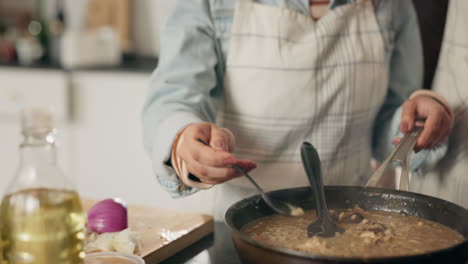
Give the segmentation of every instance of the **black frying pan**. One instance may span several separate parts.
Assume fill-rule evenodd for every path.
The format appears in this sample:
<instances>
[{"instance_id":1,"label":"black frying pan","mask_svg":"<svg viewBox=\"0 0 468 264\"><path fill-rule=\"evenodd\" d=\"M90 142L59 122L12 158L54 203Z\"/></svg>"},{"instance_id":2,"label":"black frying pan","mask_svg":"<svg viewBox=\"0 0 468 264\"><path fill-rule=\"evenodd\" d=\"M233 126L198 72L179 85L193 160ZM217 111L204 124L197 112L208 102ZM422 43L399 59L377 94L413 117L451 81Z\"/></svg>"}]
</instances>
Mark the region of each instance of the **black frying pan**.
<instances>
[{"instance_id":1,"label":"black frying pan","mask_svg":"<svg viewBox=\"0 0 468 264\"><path fill-rule=\"evenodd\" d=\"M257 264L262 263L275 264L336 263L422 263L466 264L468 258L468 240L460 244L450 248L433 252L426 254L403 257L371 259L347 258L316 256L291 250L276 248L254 240L241 233L240 229L245 225L257 219L274 213L263 201L260 196L256 195L238 202L230 207L225 216L226 223L231 232L235 246L243 263L248 264ZM377 210L401 213L405 213L442 224L459 232L464 236L468 238L468 210L452 203L436 198L419 194L408 192L375 188L368 188L363 191L363 187L337 186L326 186L325 191L326 198L329 209L337 209L352 208L358 204L362 208L368 210ZM290 203L299 205L306 209L315 209L315 204L312 198L310 187L302 187L269 192L272 196Z\"/></svg>"}]
</instances>

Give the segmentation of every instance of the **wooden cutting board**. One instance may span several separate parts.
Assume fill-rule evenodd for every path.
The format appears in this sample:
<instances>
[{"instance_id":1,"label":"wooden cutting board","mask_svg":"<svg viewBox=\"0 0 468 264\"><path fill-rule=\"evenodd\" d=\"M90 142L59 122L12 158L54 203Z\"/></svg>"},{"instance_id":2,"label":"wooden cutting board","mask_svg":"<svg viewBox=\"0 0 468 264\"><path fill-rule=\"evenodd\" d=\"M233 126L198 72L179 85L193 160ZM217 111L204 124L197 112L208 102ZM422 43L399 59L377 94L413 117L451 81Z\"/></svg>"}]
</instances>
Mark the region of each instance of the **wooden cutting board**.
<instances>
[{"instance_id":1,"label":"wooden cutting board","mask_svg":"<svg viewBox=\"0 0 468 264\"><path fill-rule=\"evenodd\" d=\"M147 264L158 263L175 254L209 234L213 232L214 228L213 216L201 214L180 212L164 209L130 205L128 208L128 216L129 226L132 231L138 233L141 238L142 249L141 255L145 260ZM84 199L83 206L86 211L97 201Z\"/></svg>"}]
</instances>

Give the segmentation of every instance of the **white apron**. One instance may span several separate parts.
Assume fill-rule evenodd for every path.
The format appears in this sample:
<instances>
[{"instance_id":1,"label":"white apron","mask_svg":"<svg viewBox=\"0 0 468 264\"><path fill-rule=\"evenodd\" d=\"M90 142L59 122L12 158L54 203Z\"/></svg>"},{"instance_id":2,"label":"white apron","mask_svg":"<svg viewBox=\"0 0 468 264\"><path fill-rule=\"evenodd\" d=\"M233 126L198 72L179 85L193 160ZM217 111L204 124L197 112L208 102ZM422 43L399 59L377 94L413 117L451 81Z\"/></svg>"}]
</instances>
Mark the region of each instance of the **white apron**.
<instances>
[{"instance_id":1,"label":"white apron","mask_svg":"<svg viewBox=\"0 0 468 264\"><path fill-rule=\"evenodd\" d=\"M341 6L329 11L318 21L295 11L283 8L259 4L251 0L237 0L226 67L223 105L218 116L219 125L230 129L236 137L235 156L256 161L258 166L251 174L265 190L269 190L309 185L299 156L302 141L309 141L316 147L321 157L325 184L356 185L364 183L370 175L371 141L374 120L386 96L388 83L388 69L383 38L374 11L372 1L359 1ZM221 220L225 211L231 204L256 192L245 178L239 178L217 187L217 211L214 216Z\"/></svg>"},{"instance_id":2,"label":"white apron","mask_svg":"<svg viewBox=\"0 0 468 264\"><path fill-rule=\"evenodd\" d=\"M362 184L370 174L371 139L373 122L387 92L387 64L385 60L384 44L371 2L348 4L330 11L317 22L306 16L291 10L257 4L249 0L238 0L235 13L226 70L224 103L218 119L220 125L228 128L235 134L237 143L235 154L242 158L255 160L259 166L251 173L265 190L308 185L300 158L300 145L305 139L316 146L323 162L325 184ZM225 212L230 205L242 199L257 193L245 179L240 178L215 187L215 220L223 221ZM211 263L240 263L234 258L228 259L224 256L235 256L229 232L223 228L215 230L215 243L211 251Z\"/></svg>"},{"instance_id":3,"label":"white apron","mask_svg":"<svg viewBox=\"0 0 468 264\"><path fill-rule=\"evenodd\" d=\"M456 121L453 132L450 138L448 152L445 158L427 173L422 177L416 177L412 183L416 191L439 197L459 204L468 208L468 90L468 17L466 13L468 9L468 0L451 0L449 3L449 10L445 30L445 34L438 66L433 86L433 90L444 96L448 101L455 111Z\"/></svg>"}]
</instances>

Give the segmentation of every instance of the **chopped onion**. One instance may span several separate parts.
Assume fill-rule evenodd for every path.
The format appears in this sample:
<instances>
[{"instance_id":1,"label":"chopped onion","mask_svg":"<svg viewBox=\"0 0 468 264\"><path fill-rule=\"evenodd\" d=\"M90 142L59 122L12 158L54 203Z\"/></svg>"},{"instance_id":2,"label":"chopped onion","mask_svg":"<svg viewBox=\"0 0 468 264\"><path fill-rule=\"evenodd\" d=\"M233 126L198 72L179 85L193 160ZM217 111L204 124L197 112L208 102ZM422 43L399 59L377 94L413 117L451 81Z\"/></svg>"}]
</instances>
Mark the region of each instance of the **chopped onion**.
<instances>
[{"instance_id":1,"label":"chopped onion","mask_svg":"<svg viewBox=\"0 0 468 264\"><path fill-rule=\"evenodd\" d=\"M132 254L134 253L136 247L136 243L133 241L135 240L132 235L132 234L129 229L126 229L116 234L113 241L113 246L117 252Z\"/></svg>"},{"instance_id":2,"label":"chopped onion","mask_svg":"<svg viewBox=\"0 0 468 264\"><path fill-rule=\"evenodd\" d=\"M99 202L94 205L88 212L88 227L91 231L99 234L103 233L118 232L124 230L128 228L127 209L123 201L119 199L107 199Z\"/></svg>"}]
</instances>

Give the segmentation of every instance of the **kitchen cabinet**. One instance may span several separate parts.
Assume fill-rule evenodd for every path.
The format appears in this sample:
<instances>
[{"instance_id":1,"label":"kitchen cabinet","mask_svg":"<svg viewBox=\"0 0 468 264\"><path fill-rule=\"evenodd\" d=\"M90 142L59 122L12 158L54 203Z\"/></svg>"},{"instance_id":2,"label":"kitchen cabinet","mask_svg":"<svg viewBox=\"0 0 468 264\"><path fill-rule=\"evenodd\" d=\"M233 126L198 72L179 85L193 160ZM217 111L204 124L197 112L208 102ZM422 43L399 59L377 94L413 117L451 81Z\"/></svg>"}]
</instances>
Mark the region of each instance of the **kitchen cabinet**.
<instances>
[{"instance_id":1,"label":"kitchen cabinet","mask_svg":"<svg viewBox=\"0 0 468 264\"><path fill-rule=\"evenodd\" d=\"M139 55L154 56L159 54L160 31L172 9L176 1L170 0L140 0L136 1L130 1L132 4L131 18L130 25L131 25L130 32L133 38L134 51ZM73 0L63 0L64 4L67 29L73 31L80 31L86 27L86 19L89 0L83 0L79 1ZM33 9L37 1L31 0L23 0L19 1L9 0L0 0L0 16L5 15L9 16L13 13L22 12ZM44 0L45 8L45 17L52 18L56 12L56 3L60 0Z\"/></svg>"},{"instance_id":2,"label":"kitchen cabinet","mask_svg":"<svg viewBox=\"0 0 468 264\"><path fill-rule=\"evenodd\" d=\"M160 187L151 169L151 163L144 151L142 142L141 111L149 80L150 73L134 73L111 71L76 71L68 73L57 70L50 70L49 74L61 76L65 79L62 84L65 91L68 111L63 120L58 123L59 133L58 143L61 162L66 174L72 178L83 197L99 199L118 196L131 203L186 211L211 213L213 190L204 191L183 199L173 199ZM3 193L7 183L12 177L18 161L18 145L21 138L19 131L20 127L18 119L0 119L0 174L0 193ZM17 80L28 79L37 89L41 89L47 97L53 98L57 97L57 90L47 89L49 80L35 70L15 70L15 77L2 79L2 87L11 87ZM0 67L0 76L11 73L11 69L7 67Z\"/></svg>"},{"instance_id":3,"label":"kitchen cabinet","mask_svg":"<svg viewBox=\"0 0 468 264\"><path fill-rule=\"evenodd\" d=\"M134 49L138 55L154 56L159 54L160 33L161 29L164 24L174 5L175 1L171 0L141 0L137 1L133 1L132 23L133 25L131 29L134 40ZM88 0L84 1L65 0L65 8L67 20L67 28L73 30L80 30L84 28Z\"/></svg>"}]
</instances>

